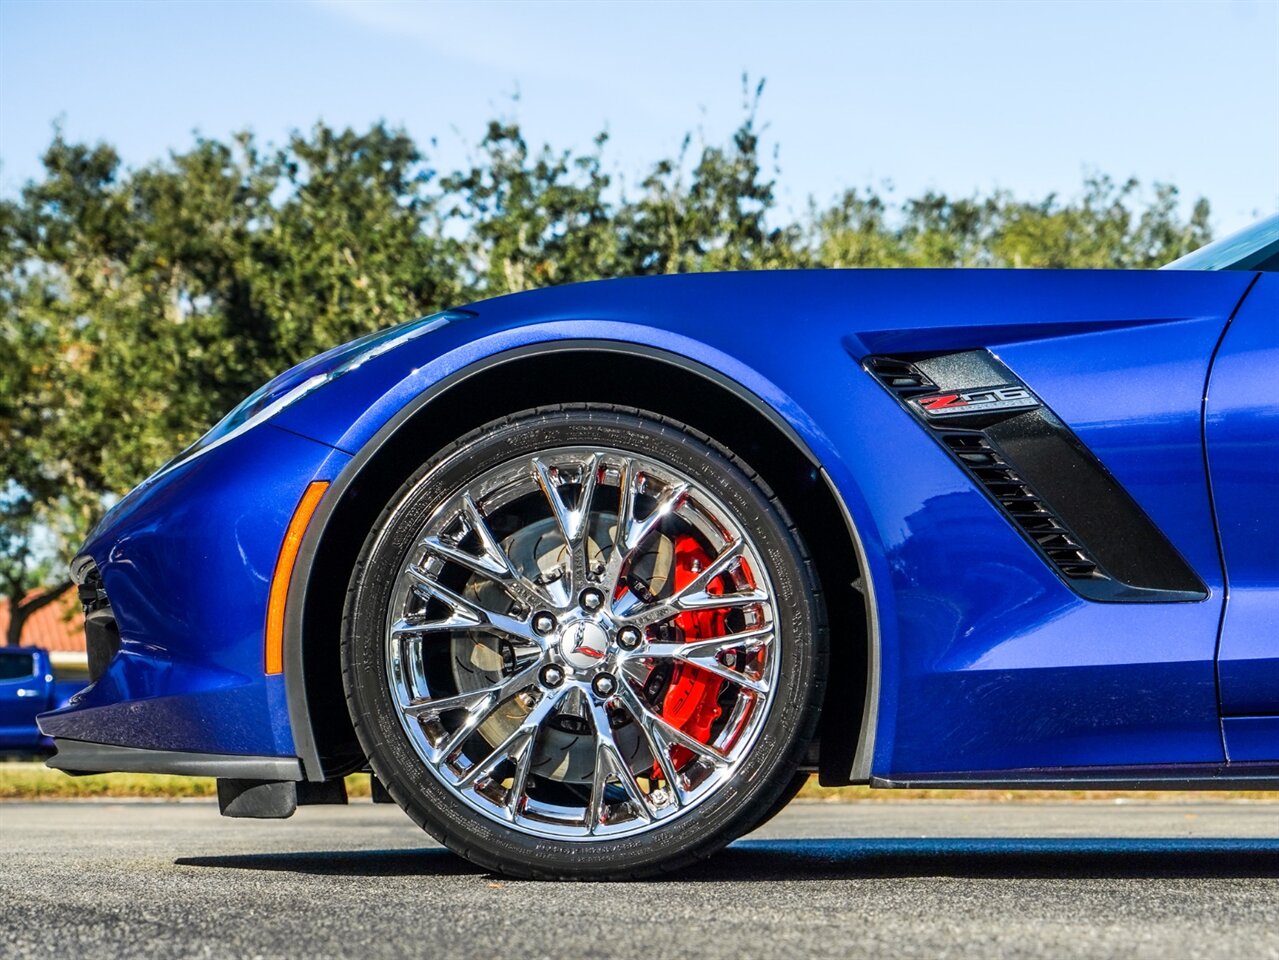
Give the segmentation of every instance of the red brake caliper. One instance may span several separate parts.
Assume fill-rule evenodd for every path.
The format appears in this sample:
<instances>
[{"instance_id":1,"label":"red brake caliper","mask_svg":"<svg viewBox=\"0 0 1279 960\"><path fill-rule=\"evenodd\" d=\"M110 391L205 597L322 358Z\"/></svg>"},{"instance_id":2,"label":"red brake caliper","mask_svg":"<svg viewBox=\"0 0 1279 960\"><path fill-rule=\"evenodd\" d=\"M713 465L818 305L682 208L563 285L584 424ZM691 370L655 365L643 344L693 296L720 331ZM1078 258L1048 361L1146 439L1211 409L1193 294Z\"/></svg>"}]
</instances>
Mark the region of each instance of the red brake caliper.
<instances>
[{"instance_id":1,"label":"red brake caliper","mask_svg":"<svg viewBox=\"0 0 1279 960\"><path fill-rule=\"evenodd\" d=\"M712 724L721 714L718 699L724 681L716 675L686 663L677 661L674 666L670 682L662 703L661 714L666 721L700 742L710 742ZM710 558L692 536L681 536L674 540L673 590L679 591L691 583L710 562ZM719 636L726 634L725 610L710 610L681 612L672 622L682 631L684 643ZM677 769L693 756L686 748L677 746L672 749L672 759ZM706 591L713 594L721 593L724 588L717 582L712 582ZM661 769L654 765L654 778L661 778Z\"/></svg>"}]
</instances>

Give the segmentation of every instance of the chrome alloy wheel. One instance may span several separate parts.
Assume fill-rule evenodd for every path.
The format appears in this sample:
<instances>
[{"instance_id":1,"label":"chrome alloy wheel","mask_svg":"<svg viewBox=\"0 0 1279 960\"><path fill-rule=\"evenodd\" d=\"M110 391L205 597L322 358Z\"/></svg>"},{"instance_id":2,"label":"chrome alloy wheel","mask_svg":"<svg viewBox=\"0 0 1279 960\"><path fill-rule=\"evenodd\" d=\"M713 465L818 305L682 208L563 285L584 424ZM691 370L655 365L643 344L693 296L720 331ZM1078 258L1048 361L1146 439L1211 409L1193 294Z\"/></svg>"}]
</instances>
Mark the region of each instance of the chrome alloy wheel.
<instances>
[{"instance_id":1,"label":"chrome alloy wheel","mask_svg":"<svg viewBox=\"0 0 1279 960\"><path fill-rule=\"evenodd\" d=\"M716 495L678 470L636 454L600 447L560 447L501 463L450 495L426 520L398 570L385 630L387 678L397 714L419 759L451 793L488 818L526 834L563 840L611 838L645 832L683 815L728 784L755 742L770 710L780 662L777 605L758 549Z\"/></svg>"}]
</instances>

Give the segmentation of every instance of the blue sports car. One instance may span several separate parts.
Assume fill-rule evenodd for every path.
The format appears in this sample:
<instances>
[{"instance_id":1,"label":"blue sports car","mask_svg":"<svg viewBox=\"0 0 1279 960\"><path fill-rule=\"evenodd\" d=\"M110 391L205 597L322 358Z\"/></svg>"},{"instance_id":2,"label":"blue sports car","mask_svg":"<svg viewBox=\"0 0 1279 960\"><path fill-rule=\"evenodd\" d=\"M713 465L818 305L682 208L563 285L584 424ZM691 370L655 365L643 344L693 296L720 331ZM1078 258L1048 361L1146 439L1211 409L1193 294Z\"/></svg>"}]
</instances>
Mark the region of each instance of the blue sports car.
<instances>
[{"instance_id":1,"label":"blue sports car","mask_svg":"<svg viewBox=\"0 0 1279 960\"><path fill-rule=\"evenodd\" d=\"M300 804L345 801L343 775L371 769L376 800L398 803L421 827L479 865L520 876L599 878L650 875L707 856L778 812L813 772L825 783L901 787L1279 787L1279 216L1157 271L796 271L622 279L512 295L399 325L326 352L269 382L110 511L71 564L86 614L93 685L39 721L64 771L154 771L216 776L223 814L285 818Z\"/></svg>"}]
</instances>

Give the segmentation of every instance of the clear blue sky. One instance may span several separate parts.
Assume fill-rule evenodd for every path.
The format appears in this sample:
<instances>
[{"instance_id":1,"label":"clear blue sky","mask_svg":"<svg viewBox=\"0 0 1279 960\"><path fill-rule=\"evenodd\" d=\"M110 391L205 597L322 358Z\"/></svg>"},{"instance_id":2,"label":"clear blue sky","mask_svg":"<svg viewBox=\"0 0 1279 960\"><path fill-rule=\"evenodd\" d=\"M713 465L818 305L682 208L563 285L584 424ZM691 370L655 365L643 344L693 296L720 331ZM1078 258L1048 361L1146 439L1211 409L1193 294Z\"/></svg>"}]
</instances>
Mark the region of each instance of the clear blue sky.
<instances>
[{"instance_id":1,"label":"clear blue sky","mask_svg":"<svg viewBox=\"0 0 1279 960\"><path fill-rule=\"evenodd\" d=\"M610 163L632 183L653 159L675 153L684 132L699 127L721 140L740 119L742 71L768 80L762 108L769 143L780 145L779 194L784 210L800 211L810 194L825 202L845 187L891 180L899 197L931 187L960 194L1002 186L1024 196L1077 192L1085 170L1169 181L1212 202L1217 230L1231 230L1279 207L1279 0L1199 0L1192 2L610 3L379 3L374 0L138 3L0 0L0 193L11 195L39 170L38 158L58 118L71 138L110 141L136 166L189 144L192 130L219 137L246 126L271 141L317 120L362 126L380 117L404 126L422 143L437 138L436 162L459 163L493 114L520 119L532 141L585 148L599 128L611 132Z\"/></svg>"}]
</instances>

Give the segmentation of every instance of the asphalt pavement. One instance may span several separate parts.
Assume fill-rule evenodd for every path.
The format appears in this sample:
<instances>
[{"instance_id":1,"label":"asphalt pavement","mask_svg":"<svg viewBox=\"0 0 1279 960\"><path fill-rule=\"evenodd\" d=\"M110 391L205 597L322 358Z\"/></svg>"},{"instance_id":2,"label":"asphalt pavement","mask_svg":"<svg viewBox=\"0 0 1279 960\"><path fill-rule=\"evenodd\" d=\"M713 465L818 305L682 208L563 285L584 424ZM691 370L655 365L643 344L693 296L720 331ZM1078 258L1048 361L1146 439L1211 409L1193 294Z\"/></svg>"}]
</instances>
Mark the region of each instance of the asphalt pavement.
<instances>
[{"instance_id":1,"label":"asphalt pavement","mask_svg":"<svg viewBox=\"0 0 1279 960\"><path fill-rule=\"evenodd\" d=\"M901 801L848 804L797 803L768 825L705 864L663 881L608 884L514 882L476 869L435 844L395 808L354 801L349 807L305 807L290 821L226 821L209 802L112 802L0 803L0 957L208 957L512 958L629 957L668 960L769 957L966 957L1279 958L1279 803L990 803Z\"/></svg>"}]
</instances>

